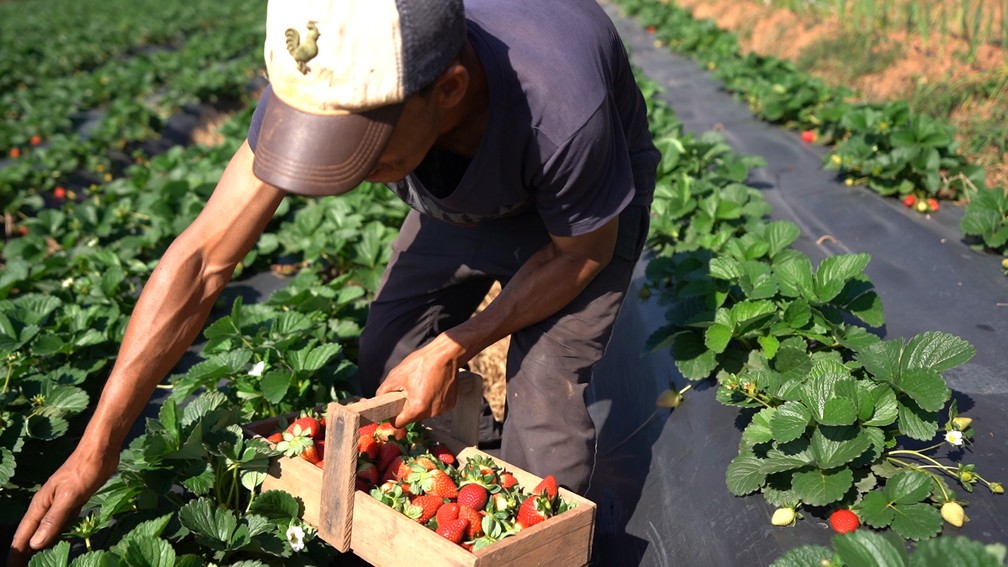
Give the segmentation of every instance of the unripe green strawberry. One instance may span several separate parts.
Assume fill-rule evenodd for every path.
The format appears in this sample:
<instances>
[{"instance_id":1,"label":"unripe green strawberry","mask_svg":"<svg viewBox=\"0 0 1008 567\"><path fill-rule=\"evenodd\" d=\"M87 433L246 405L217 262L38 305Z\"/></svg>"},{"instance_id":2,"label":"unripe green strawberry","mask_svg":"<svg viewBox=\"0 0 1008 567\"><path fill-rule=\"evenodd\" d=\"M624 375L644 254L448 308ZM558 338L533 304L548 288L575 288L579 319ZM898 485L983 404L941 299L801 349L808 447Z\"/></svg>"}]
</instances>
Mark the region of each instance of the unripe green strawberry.
<instances>
[{"instance_id":1,"label":"unripe green strawberry","mask_svg":"<svg viewBox=\"0 0 1008 567\"><path fill-rule=\"evenodd\" d=\"M930 208L926 200L918 200L915 207L918 212L924 213L929 212Z\"/></svg>"},{"instance_id":2,"label":"unripe green strawberry","mask_svg":"<svg viewBox=\"0 0 1008 567\"><path fill-rule=\"evenodd\" d=\"M962 416L958 416L952 420L954 428L957 430L962 431L966 430L970 426L972 422L972 418Z\"/></svg>"},{"instance_id":3,"label":"unripe green strawberry","mask_svg":"<svg viewBox=\"0 0 1008 567\"><path fill-rule=\"evenodd\" d=\"M940 512L943 519L947 522L955 527L960 528L968 519L961 505L954 501L946 501L942 506Z\"/></svg>"},{"instance_id":4,"label":"unripe green strawberry","mask_svg":"<svg viewBox=\"0 0 1008 567\"><path fill-rule=\"evenodd\" d=\"M779 507L774 512L771 521L774 526L789 526L794 524L797 519L797 513L793 507Z\"/></svg>"}]
</instances>

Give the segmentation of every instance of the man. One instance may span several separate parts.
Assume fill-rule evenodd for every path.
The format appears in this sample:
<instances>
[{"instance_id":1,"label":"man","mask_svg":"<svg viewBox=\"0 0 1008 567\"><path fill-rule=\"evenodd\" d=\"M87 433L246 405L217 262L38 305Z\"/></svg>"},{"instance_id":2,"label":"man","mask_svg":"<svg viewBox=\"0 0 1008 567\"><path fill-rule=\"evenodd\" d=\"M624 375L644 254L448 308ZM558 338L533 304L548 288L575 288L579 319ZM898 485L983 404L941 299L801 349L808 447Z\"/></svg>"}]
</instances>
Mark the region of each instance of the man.
<instances>
[{"instance_id":1,"label":"man","mask_svg":"<svg viewBox=\"0 0 1008 567\"><path fill-rule=\"evenodd\" d=\"M289 2L269 1L265 58L270 84L254 116L247 142L236 152L202 213L172 244L147 283L128 326L118 359L79 446L37 493L15 535L11 556L19 557L52 544L62 526L115 471L123 439L155 388L199 333L217 296L288 192L313 196L346 193L365 179L385 183L415 209L405 221L360 341L360 379L364 393L404 390L408 402L394 421L400 425L442 413L453 405L456 372L481 350L510 334L508 405L501 450L505 460L538 474L554 473L563 485L584 492L593 466L595 433L583 395L595 363L601 358L645 238L658 154L649 136L644 99L635 84L623 45L607 16L593 0L468 0L464 13L461 0L345 0ZM471 316L495 279L505 284L498 298L480 314Z\"/></svg>"}]
</instances>

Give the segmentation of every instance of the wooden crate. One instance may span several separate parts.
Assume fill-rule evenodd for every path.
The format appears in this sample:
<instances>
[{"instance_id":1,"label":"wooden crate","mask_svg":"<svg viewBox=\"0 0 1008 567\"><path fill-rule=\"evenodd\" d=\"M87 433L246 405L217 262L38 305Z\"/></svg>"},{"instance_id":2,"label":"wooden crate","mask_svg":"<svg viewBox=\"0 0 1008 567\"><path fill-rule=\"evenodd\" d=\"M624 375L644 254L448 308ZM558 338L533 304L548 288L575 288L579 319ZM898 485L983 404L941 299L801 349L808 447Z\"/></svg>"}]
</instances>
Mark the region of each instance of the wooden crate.
<instances>
[{"instance_id":1,"label":"wooden crate","mask_svg":"<svg viewBox=\"0 0 1008 567\"><path fill-rule=\"evenodd\" d=\"M304 521L317 529L320 537L341 551L351 551L373 565L381 567L404 564L435 567L572 566L586 565L590 557L596 508L593 502L561 487L560 494L566 501L577 504L574 508L475 552L467 551L354 487L357 459L357 430L360 425L393 417L401 411L406 398L399 392L345 404L330 403L327 409L325 468L320 468L302 459L281 457L271 464L263 490L279 489L291 493L304 504ZM540 478L476 449L481 408L482 380L475 374L464 372L460 374L458 403L450 415L450 430L432 428L431 439L443 443L456 454L461 464L478 455L490 458L512 472L523 487L532 488ZM281 424L274 418L247 425L249 434L265 436L278 430Z\"/></svg>"}]
</instances>

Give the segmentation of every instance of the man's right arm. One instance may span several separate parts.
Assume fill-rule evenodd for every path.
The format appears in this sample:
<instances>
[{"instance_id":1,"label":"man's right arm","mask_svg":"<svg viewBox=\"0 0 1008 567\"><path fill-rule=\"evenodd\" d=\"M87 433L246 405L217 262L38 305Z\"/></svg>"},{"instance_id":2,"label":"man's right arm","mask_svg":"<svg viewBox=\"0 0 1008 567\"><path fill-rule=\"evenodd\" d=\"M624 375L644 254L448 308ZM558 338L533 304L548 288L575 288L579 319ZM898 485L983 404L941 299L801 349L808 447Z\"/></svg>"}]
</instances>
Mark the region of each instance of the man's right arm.
<instances>
[{"instance_id":1,"label":"man's right arm","mask_svg":"<svg viewBox=\"0 0 1008 567\"><path fill-rule=\"evenodd\" d=\"M35 495L15 534L11 547L10 565L24 564L31 554L54 543L62 527L116 470L121 447L130 428L148 401L155 387L174 366L202 329L218 295L230 279L234 269L255 243L286 193L258 180L252 173L252 153L246 142L234 155L204 209L192 224L172 243L147 281L128 324L119 354L91 419L76 449Z\"/></svg>"}]
</instances>

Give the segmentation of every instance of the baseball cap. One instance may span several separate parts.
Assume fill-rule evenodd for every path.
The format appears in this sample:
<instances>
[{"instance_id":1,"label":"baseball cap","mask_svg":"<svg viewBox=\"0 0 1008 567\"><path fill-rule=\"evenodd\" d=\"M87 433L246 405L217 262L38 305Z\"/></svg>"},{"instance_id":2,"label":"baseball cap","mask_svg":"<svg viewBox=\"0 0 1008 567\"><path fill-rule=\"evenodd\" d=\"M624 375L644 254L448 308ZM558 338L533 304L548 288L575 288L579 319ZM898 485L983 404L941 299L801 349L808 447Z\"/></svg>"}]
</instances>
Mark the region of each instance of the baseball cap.
<instances>
[{"instance_id":1,"label":"baseball cap","mask_svg":"<svg viewBox=\"0 0 1008 567\"><path fill-rule=\"evenodd\" d=\"M373 169L388 142L406 99L434 81L460 52L466 35L463 0L268 0L264 57L272 96L263 97L264 107L252 172L263 181L289 192L316 196L346 193L358 185Z\"/></svg>"}]
</instances>

